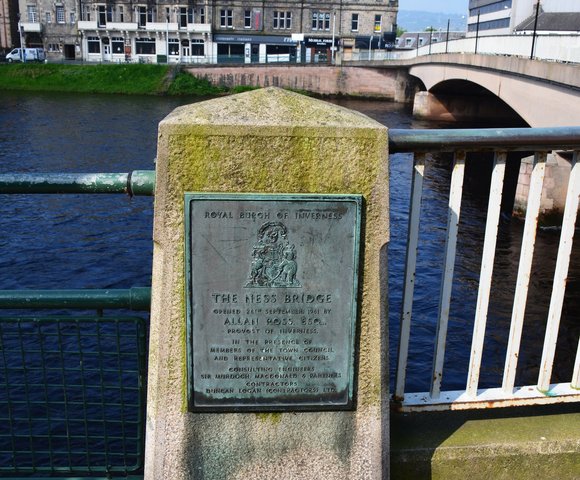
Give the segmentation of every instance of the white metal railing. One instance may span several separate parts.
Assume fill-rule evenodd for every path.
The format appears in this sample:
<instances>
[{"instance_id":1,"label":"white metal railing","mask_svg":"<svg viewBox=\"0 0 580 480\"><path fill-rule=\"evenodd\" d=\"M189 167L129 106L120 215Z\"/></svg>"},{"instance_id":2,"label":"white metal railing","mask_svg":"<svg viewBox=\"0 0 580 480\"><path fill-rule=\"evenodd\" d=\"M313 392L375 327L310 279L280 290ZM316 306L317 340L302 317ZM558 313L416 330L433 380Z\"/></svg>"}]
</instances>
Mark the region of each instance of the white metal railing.
<instances>
[{"instance_id":1,"label":"white metal railing","mask_svg":"<svg viewBox=\"0 0 580 480\"><path fill-rule=\"evenodd\" d=\"M401 60L414 58L418 56L446 53L455 53L516 56L526 58L534 57L541 60L576 63L580 63L580 35L569 34L557 35L520 35L502 35L471 37L438 42L422 46L417 49L407 50L396 50L390 53L389 59ZM532 41L533 43L533 56L532 53Z\"/></svg>"},{"instance_id":2,"label":"white metal railing","mask_svg":"<svg viewBox=\"0 0 580 480\"><path fill-rule=\"evenodd\" d=\"M412 179L408 235L397 366L393 404L402 411L422 410L463 409L580 401L580 343L577 352L572 378L567 383L551 384L551 379L566 283L580 195L580 126L548 129L418 130L389 130L390 152L415 152ZM405 388L412 323L412 314L419 236L420 211L425 171L428 167L425 152L453 151L454 157L449 198L446 244L431 378L429 392L406 393ZM466 154L470 150L495 152L490 191L468 372L464 391L441 391L458 232ZM503 378L502 387L479 389L479 381L491 288L507 152L514 151L536 151L531 178ZM565 149L574 150L555 271L539 376L536 385L515 386L515 381L537 228L547 151Z\"/></svg>"}]
</instances>

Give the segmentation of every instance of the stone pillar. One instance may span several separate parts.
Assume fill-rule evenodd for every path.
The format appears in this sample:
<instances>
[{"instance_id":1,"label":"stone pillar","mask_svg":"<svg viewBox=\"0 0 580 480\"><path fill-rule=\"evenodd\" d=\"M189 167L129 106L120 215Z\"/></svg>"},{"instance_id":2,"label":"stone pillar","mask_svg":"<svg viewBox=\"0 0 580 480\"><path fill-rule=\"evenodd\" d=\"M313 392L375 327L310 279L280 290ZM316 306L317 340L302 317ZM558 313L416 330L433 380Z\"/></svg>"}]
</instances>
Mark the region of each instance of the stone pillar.
<instances>
[{"instance_id":1,"label":"stone pillar","mask_svg":"<svg viewBox=\"0 0 580 480\"><path fill-rule=\"evenodd\" d=\"M237 479L387 479L389 463L386 246L388 239L388 195L387 128L359 113L273 87L178 108L160 123L159 130L155 202L153 280L149 363L145 478L149 480L190 479L210 480ZM233 197L241 193L282 194L358 194L362 200L362 215L357 319L354 340L354 403L345 409L302 411L287 405L284 412L266 408L256 412L200 412L192 409L188 389L188 316L187 265L186 232L196 227L185 223L185 192L221 192ZM210 264L204 276L215 281L215 290L226 281ZM305 284L306 253L299 251L297 278ZM197 225L195 238L212 236ZM230 212L216 212L216 216L230 217ZM250 268L248 258L243 258L244 269ZM253 291L268 293L267 287ZM256 232L257 222L249 230Z\"/></svg>"},{"instance_id":2,"label":"stone pillar","mask_svg":"<svg viewBox=\"0 0 580 480\"><path fill-rule=\"evenodd\" d=\"M547 155L547 159L540 203L540 220L544 223L552 223L552 221L561 220L564 210L568 185L571 169L571 155L560 152L552 152ZM513 213L517 216L525 216L527 205L532 167L534 156L530 156L522 159L520 167L514 202Z\"/></svg>"}]
</instances>

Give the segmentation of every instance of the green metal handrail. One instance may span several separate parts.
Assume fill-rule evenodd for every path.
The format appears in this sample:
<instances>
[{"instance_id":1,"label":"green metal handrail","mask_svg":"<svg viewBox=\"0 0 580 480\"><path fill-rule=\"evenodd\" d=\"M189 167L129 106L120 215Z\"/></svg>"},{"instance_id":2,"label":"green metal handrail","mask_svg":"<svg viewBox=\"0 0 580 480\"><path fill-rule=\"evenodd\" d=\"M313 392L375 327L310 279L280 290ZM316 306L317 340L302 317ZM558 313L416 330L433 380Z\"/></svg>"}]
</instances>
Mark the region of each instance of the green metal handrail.
<instances>
[{"instance_id":1,"label":"green metal handrail","mask_svg":"<svg viewBox=\"0 0 580 480\"><path fill-rule=\"evenodd\" d=\"M436 129L430 130L392 129L388 130L389 140L389 149L390 153L411 152L450 152L458 150L475 151L527 151L576 150L580 148L580 126L573 127L535 128L500 128L478 129Z\"/></svg>"},{"instance_id":2,"label":"green metal handrail","mask_svg":"<svg viewBox=\"0 0 580 480\"><path fill-rule=\"evenodd\" d=\"M389 137L389 149L391 153L408 152L426 152L430 151L449 152L458 150L479 151L544 151L574 149L580 149L580 126L573 127L531 128L448 129L419 130L407 129L390 129L388 133ZM124 193L132 196L136 195L149 196L154 195L156 176L155 171L139 170L128 173L92 173L70 174L46 173L22 174L0 174L0 194L94 193L100 194Z\"/></svg>"},{"instance_id":3,"label":"green metal handrail","mask_svg":"<svg viewBox=\"0 0 580 480\"><path fill-rule=\"evenodd\" d=\"M66 290L0 290L0 309L85 309L89 310L98 309L127 309L137 311L149 311L151 300L151 287L134 287L129 289L88 289Z\"/></svg>"},{"instance_id":4,"label":"green metal handrail","mask_svg":"<svg viewBox=\"0 0 580 480\"><path fill-rule=\"evenodd\" d=\"M102 173L60 174L50 173L18 174L6 174L0 175L0 193L14 194L16 193L29 194L90 193L101 194L124 193L129 195L150 196L154 194L155 182L155 171L134 171L129 173Z\"/></svg>"}]
</instances>

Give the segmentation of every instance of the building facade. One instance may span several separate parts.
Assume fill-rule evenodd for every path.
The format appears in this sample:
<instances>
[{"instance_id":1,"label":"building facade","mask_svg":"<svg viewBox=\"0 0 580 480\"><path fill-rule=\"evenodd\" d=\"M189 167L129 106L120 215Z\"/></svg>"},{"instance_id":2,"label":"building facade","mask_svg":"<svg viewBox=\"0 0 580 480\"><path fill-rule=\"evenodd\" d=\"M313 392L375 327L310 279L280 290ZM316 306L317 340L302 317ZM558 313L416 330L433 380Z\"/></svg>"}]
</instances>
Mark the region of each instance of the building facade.
<instances>
[{"instance_id":1,"label":"building facade","mask_svg":"<svg viewBox=\"0 0 580 480\"><path fill-rule=\"evenodd\" d=\"M538 6L540 12L552 13L563 18L567 14L580 12L580 1L576 0L469 0L469 11L467 36L509 35L517 32L520 25L534 16Z\"/></svg>"},{"instance_id":2,"label":"building facade","mask_svg":"<svg viewBox=\"0 0 580 480\"><path fill-rule=\"evenodd\" d=\"M15 46L20 46L17 27L18 19L18 0L0 0L0 50L7 50Z\"/></svg>"},{"instance_id":3,"label":"building facade","mask_svg":"<svg viewBox=\"0 0 580 480\"><path fill-rule=\"evenodd\" d=\"M355 48L357 37L379 37L395 29L399 0L362 0L309 2L288 0L269 2L259 1L173 0L144 1L134 0L60 0L20 0L20 8L26 18L22 23L26 46L44 46L50 60L73 59L95 62L197 63L260 63L290 61L303 62L330 62L339 44L344 51Z\"/></svg>"}]
</instances>

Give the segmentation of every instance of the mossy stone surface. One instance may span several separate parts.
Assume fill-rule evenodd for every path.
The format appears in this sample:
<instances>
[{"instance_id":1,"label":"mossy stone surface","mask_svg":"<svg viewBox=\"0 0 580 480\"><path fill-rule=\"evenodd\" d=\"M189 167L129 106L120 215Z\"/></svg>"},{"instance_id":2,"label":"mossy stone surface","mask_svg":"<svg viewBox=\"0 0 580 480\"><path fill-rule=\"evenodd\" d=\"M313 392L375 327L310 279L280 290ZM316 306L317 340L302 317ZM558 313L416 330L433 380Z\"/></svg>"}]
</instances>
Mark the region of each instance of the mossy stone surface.
<instances>
[{"instance_id":1,"label":"mossy stone surface","mask_svg":"<svg viewBox=\"0 0 580 480\"><path fill-rule=\"evenodd\" d=\"M384 247L388 240L388 194L387 129L368 117L325 102L275 88L267 88L178 108L159 124L156 195L155 199L153 296L151 333L146 478L244 479L275 478L383 479L388 445L382 444L388 424L385 406L387 398L384 378L388 371L386 361L386 260ZM186 393L184 223L184 192L259 193L323 193L362 194L365 200L361 278L357 375L356 410L347 412L277 413L272 415L240 414L193 414L186 411Z\"/></svg>"}]
</instances>

